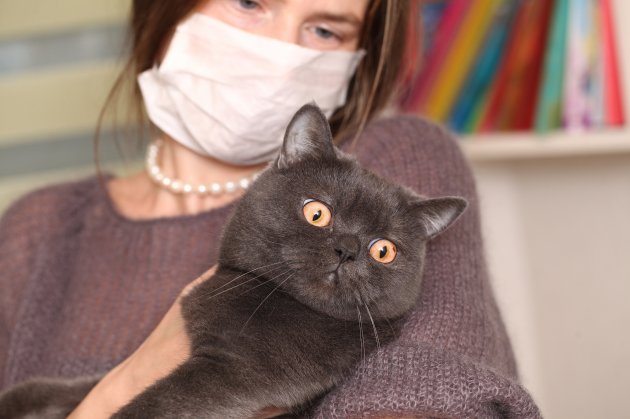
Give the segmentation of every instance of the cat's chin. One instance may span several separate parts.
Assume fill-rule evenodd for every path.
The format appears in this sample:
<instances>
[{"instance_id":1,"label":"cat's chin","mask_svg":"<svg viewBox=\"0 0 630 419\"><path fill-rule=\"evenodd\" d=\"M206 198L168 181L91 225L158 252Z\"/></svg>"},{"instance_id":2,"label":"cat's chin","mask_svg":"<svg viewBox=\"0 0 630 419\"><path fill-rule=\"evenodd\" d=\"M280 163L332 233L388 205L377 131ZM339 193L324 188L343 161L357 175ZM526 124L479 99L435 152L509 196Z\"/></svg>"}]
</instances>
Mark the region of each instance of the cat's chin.
<instances>
[{"instance_id":1,"label":"cat's chin","mask_svg":"<svg viewBox=\"0 0 630 419\"><path fill-rule=\"evenodd\" d=\"M286 289L294 298L303 304L316 311L337 319L351 321L358 321L357 309L361 304L357 302L353 290L347 289L340 284L339 278L337 273L333 271L324 274L320 277L316 279L310 279L307 284L303 284L291 289Z\"/></svg>"}]
</instances>

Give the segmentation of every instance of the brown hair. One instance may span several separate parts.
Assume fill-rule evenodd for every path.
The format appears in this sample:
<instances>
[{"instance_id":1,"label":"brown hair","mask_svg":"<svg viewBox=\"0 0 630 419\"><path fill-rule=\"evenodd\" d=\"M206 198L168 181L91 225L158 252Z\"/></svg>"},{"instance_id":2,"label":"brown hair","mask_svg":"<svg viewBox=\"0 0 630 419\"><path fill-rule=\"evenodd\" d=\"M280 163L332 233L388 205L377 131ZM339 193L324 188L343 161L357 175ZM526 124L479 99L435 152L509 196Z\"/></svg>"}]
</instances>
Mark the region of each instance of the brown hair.
<instances>
[{"instance_id":1,"label":"brown hair","mask_svg":"<svg viewBox=\"0 0 630 419\"><path fill-rule=\"evenodd\" d=\"M349 85L347 103L335 112L330 119L332 131L337 141L351 133L355 133L355 140L370 119L387 105L395 89L398 78L406 43L407 25L411 0L369 0L359 41L359 47L367 51ZM138 85L135 81L138 74L150 68L157 62L168 42L177 24L197 7L203 0L156 1L152 0L133 0L130 18L129 32L131 51L123 69L110 92L102 109L98 121L95 152L95 158L98 166L98 146L99 134L105 114L111 108L128 81L133 83L128 126L145 126L146 118Z\"/></svg>"}]
</instances>

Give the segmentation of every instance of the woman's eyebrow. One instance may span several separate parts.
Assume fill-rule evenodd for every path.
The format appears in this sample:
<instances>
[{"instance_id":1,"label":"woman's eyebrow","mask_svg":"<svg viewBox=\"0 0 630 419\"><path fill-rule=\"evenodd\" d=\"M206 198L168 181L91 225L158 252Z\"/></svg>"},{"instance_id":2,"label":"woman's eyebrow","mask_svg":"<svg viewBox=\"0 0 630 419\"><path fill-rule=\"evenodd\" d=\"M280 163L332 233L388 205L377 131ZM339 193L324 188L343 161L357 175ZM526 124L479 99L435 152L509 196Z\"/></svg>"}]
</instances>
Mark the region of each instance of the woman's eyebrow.
<instances>
[{"instance_id":1,"label":"woman's eyebrow","mask_svg":"<svg viewBox=\"0 0 630 419\"><path fill-rule=\"evenodd\" d=\"M345 14L338 14L326 12L318 12L313 15L312 18L315 19L327 20L332 22L345 23L353 25L358 27L362 25L362 20L357 17L353 14L349 13Z\"/></svg>"}]
</instances>

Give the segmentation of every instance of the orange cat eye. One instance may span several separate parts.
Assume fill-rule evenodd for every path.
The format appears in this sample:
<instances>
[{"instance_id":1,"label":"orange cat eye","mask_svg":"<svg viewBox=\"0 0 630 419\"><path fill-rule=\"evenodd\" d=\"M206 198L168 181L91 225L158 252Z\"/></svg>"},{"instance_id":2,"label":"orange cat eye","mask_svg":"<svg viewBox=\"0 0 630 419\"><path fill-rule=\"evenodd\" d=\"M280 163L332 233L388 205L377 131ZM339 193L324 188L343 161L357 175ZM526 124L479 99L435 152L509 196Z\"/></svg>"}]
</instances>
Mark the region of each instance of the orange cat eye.
<instances>
[{"instance_id":1,"label":"orange cat eye","mask_svg":"<svg viewBox=\"0 0 630 419\"><path fill-rule=\"evenodd\" d=\"M332 219L332 215L330 210L324 203L311 199L305 201L303 208L303 214L308 223L317 227L325 227L329 225Z\"/></svg>"},{"instance_id":2,"label":"orange cat eye","mask_svg":"<svg viewBox=\"0 0 630 419\"><path fill-rule=\"evenodd\" d=\"M386 264L393 262L397 254L397 250L395 245L390 241L386 239L376 239L371 242L369 246L369 251L372 258L377 261L381 263Z\"/></svg>"}]
</instances>

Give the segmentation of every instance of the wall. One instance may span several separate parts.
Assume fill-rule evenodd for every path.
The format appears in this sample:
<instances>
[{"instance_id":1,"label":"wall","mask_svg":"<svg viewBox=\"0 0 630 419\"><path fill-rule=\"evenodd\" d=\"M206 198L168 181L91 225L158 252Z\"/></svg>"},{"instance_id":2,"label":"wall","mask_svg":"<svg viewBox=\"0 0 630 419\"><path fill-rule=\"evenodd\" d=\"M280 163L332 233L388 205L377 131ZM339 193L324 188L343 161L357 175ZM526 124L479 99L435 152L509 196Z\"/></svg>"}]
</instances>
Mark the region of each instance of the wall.
<instances>
[{"instance_id":1,"label":"wall","mask_svg":"<svg viewBox=\"0 0 630 419\"><path fill-rule=\"evenodd\" d=\"M630 244L630 153L617 153L612 155L530 159L511 161L474 162L474 168L480 193L485 239L496 294L514 344L523 380L541 407L545 417L574 419L630 417L630 405L627 395L630 378Z\"/></svg>"},{"instance_id":2,"label":"wall","mask_svg":"<svg viewBox=\"0 0 630 419\"><path fill-rule=\"evenodd\" d=\"M89 1L81 0L0 0L0 213L18 196L38 186L87 175L94 172L93 155L94 132L98 115L118 70L124 36L124 22L130 2L126 0ZM115 162L120 160L106 121L100 156L101 162Z\"/></svg>"}]
</instances>

